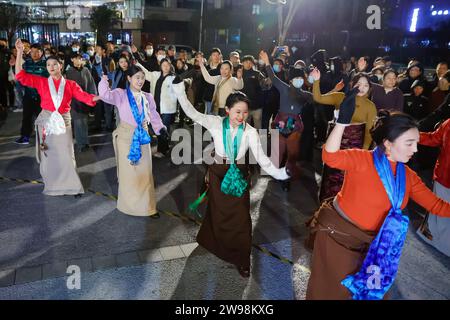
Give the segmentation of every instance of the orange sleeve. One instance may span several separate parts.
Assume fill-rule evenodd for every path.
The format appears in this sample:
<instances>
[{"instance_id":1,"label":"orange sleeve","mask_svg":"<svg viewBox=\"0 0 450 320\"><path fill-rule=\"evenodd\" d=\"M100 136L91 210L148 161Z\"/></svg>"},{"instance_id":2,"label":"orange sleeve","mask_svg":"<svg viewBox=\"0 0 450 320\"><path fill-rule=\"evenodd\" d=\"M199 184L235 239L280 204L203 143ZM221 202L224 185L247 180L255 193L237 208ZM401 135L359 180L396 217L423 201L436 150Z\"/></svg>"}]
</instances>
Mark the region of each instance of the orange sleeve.
<instances>
[{"instance_id":1,"label":"orange sleeve","mask_svg":"<svg viewBox=\"0 0 450 320\"><path fill-rule=\"evenodd\" d=\"M438 197L429 189L427 187L417 175L414 171L407 167L407 174L411 180L411 189L410 198L416 202L428 211L436 215L444 217L450 217L450 203L447 202Z\"/></svg>"},{"instance_id":2,"label":"orange sleeve","mask_svg":"<svg viewBox=\"0 0 450 320\"><path fill-rule=\"evenodd\" d=\"M325 147L323 147L322 152L322 159L324 163L333 168L347 171L350 170L362 170L368 167L368 160L371 160L371 154L369 151L360 149L352 149L340 150L336 152L331 153L326 151Z\"/></svg>"},{"instance_id":3,"label":"orange sleeve","mask_svg":"<svg viewBox=\"0 0 450 320\"><path fill-rule=\"evenodd\" d=\"M436 131L430 133L424 132L420 132L420 139L419 143L423 145L435 147L442 145L444 133L446 132L446 130L450 129L450 119L446 121L441 125L439 127Z\"/></svg>"}]
</instances>

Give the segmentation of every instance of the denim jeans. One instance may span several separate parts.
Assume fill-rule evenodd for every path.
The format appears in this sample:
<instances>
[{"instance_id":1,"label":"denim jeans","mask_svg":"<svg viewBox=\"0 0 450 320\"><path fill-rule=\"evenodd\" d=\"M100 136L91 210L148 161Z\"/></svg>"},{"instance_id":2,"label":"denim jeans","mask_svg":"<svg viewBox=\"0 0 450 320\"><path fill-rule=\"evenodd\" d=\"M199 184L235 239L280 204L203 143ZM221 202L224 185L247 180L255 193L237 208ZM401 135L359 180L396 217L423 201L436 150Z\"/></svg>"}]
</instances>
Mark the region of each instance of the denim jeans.
<instances>
[{"instance_id":1,"label":"denim jeans","mask_svg":"<svg viewBox=\"0 0 450 320\"><path fill-rule=\"evenodd\" d=\"M74 133L77 146L77 148L80 148L88 145L89 144L88 133L88 114L80 112L75 111L77 110L71 109L71 114L73 122L74 128Z\"/></svg>"}]
</instances>

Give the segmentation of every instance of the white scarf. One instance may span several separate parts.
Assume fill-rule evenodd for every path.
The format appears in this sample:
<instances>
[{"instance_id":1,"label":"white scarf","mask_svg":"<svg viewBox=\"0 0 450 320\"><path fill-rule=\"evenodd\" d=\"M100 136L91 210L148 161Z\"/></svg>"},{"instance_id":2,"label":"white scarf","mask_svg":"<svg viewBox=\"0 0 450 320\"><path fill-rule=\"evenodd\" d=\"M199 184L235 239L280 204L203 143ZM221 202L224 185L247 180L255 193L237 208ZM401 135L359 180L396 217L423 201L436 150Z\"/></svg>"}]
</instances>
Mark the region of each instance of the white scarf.
<instances>
[{"instance_id":1,"label":"white scarf","mask_svg":"<svg viewBox=\"0 0 450 320\"><path fill-rule=\"evenodd\" d=\"M55 107L55 111L53 111L50 117L45 125L46 134L49 135L53 134L58 135L65 134L66 130L66 126L64 120L62 116L58 111L59 108L63 99L65 86L66 81L64 77L61 77L61 81L57 93L55 86L54 81L51 76L48 79L48 83L52 100Z\"/></svg>"},{"instance_id":2,"label":"white scarf","mask_svg":"<svg viewBox=\"0 0 450 320\"><path fill-rule=\"evenodd\" d=\"M145 120L146 118L147 123L150 123L150 116L148 112L149 104L147 97L140 91L136 96L133 92L133 95L136 101L137 106L138 106L143 102L141 101L145 102L143 104L144 109L143 109Z\"/></svg>"}]
</instances>

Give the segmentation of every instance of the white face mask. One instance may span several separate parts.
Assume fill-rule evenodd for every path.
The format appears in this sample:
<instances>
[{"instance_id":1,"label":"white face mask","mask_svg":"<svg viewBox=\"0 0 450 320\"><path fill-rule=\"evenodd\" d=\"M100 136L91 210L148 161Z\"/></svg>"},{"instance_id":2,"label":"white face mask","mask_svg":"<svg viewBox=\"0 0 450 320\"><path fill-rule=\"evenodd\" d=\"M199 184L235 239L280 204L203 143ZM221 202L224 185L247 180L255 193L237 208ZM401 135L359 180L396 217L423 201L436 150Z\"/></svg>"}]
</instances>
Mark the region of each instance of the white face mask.
<instances>
[{"instance_id":1,"label":"white face mask","mask_svg":"<svg viewBox=\"0 0 450 320\"><path fill-rule=\"evenodd\" d=\"M158 62L159 62L167 56L163 55L157 55L157 58Z\"/></svg>"},{"instance_id":2,"label":"white face mask","mask_svg":"<svg viewBox=\"0 0 450 320\"><path fill-rule=\"evenodd\" d=\"M72 47L72 51L74 52L78 52L79 51L79 47Z\"/></svg>"},{"instance_id":3,"label":"white face mask","mask_svg":"<svg viewBox=\"0 0 450 320\"><path fill-rule=\"evenodd\" d=\"M258 60L259 65L265 65L265 62L261 59Z\"/></svg>"},{"instance_id":4,"label":"white face mask","mask_svg":"<svg viewBox=\"0 0 450 320\"><path fill-rule=\"evenodd\" d=\"M145 50L147 55L150 56L153 54L153 49L149 49Z\"/></svg>"},{"instance_id":5,"label":"white face mask","mask_svg":"<svg viewBox=\"0 0 450 320\"><path fill-rule=\"evenodd\" d=\"M50 57L52 55L48 54L45 54L45 57L46 59Z\"/></svg>"},{"instance_id":6,"label":"white face mask","mask_svg":"<svg viewBox=\"0 0 450 320\"><path fill-rule=\"evenodd\" d=\"M383 75L377 74L376 76L378 79L378 81L382 81L383 79Z\"/></svg>"},{"instance_id":7,"label":"white face mask","mask_svg":"<svg viewBox=\"0 0 450 320\"><path fill-rule=\"evenodd\" d=\"M95 51L93 50L88 50L87 52L90 57L92 57L94 55Z\"/></svg>"}]
</instances>

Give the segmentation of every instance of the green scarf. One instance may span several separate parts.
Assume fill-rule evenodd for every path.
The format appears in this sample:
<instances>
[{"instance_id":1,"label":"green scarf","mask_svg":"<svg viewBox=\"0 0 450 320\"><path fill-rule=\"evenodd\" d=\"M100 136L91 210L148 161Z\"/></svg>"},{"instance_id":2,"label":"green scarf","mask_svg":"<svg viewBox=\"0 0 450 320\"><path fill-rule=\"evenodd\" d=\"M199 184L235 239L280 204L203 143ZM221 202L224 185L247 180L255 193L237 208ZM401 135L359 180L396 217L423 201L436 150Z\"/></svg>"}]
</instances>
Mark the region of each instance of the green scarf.
<instances>
[{"instance_id":1,"label":"green scarf","mask_svg":"<svg viewBox=\"0 0 450 320\"><path fill-rule=\"evenodd\" d=\"M223 139L225 152L227 156L231 161L231 164L221 184L221 191L226 194L238 197L242 196L247 188L248 184L247 182L238 168L235 163L235 158L238 152L242 138L244 128L243 124L239 126L237 134L233 142L231 138L231 133L228 116L223 119ZM203 218L197 208L201 205L207 197L208 190L205 190L196 200L189 204L188 209L189 213L193 214L198 218L202 219Z\"/></svg>"},{"instance_id":2,"label":"green scarf","mask_svg":"<svg viewBox=\"0 0 450 320\"><path fill-rule=\"evenodd\" d=\"M223 142L226 155L231 162L230 166L222 181L221 186L221 191L226 194L238 197L241 197L245 192L247 188L248 184L243 175L235 163L235 162L242 139L244 128L244 124L241 124L238 129L238 131L234 140L231 137L231 132L229 120L229 117L225 117L223 120Z\"/></svg>"}]
</instances>

